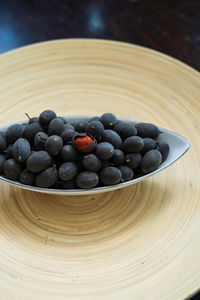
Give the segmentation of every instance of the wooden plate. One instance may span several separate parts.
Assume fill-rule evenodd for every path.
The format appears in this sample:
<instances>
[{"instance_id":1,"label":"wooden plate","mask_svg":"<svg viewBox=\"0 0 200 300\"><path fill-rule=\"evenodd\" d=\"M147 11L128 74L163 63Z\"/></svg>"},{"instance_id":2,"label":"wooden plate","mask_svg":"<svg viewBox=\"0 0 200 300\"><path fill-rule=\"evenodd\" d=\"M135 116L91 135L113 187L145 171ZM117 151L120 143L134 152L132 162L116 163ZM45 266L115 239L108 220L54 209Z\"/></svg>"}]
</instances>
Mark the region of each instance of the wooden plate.
<instances>
[{"instance_id":1,"label":"wooden plate","mask_svg":"<svg viewBox=\"0 0 200 300\"><path fill-rule=\"evenodd\" d=\"M107 193L83 196L68 196L48 195L20 189L4 182L0 183L1 192L0 197L0 299L25 300L29 299L60 300L65 299L84 300L183 299L195 293L200 288L200 240L199 236L200 220L200 174L199 161L200 145L199 141L200 119L199 93L200 87L200 76L196 71L178 61L157 52L144 48L123 43L107 41L74 39L75 40L60 40L42 43L15 50L0 57L0 94L1 104L0 125L16 122L24 119L25 111L32 117L47 108L54 109L59 115L97 115L110 111L122 118L151 122L175 132L185 137L190 141L191 149L183 158L163 172L127 188Z\"/></svg>"}]
</instances>

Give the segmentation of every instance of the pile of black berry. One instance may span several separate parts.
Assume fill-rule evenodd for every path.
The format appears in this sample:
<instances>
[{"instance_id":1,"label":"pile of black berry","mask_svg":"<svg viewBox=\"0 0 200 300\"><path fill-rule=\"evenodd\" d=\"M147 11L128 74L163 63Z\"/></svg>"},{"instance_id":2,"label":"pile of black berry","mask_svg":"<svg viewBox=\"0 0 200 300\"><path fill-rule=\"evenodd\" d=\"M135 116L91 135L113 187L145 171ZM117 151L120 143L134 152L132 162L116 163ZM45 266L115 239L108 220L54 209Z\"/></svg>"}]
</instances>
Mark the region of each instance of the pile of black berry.
<instances>
[{"instance_id":1,"label":"pile of black berry","mask_svg":"<svg viewBox=\"0 0 200 300\"><path fill-rule=\"evenodd\" d=\"M50 110L46 110L41 113L39 117L30 118L26 124L16 124L12 125L4 132L0 131L0 174L5 177L14 181L18 181L23 184L45 188L74 189L78 188L89 189L97 187L113 185L132 180L134 178L156 170L161 163L165 160L169 152L169 145L164 142L158 142L159 130L155 125L147 123L139 123L134 126L122 121L119 121L113 113L106 113L99 117L95 117L88 121L81 121L70 125L64 117L57 117L56 113Z\"/></svg>"}]
</instances>

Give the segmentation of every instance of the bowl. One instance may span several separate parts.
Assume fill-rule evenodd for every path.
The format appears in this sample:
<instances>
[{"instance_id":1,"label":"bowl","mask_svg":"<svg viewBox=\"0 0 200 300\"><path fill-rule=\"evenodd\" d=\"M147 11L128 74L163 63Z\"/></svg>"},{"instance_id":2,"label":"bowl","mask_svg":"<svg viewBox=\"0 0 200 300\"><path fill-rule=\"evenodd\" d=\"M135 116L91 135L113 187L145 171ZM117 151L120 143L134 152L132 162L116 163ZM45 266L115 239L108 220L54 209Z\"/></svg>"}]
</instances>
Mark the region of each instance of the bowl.
<instances>
[{"instance_id":1,"label":"bowl","mask_svg":"<svg viewBox=\"0 0 200 300\"><path fill-rule=\"evenodd\" d=\"M113 191L121 188L125 188L136 183L146 179L147 178L156 174L165 169L177 161L181 157L186 153L190 146L189 141L185 138L175 133L163 128L158 127L161 133L159 134L158 141L164 141L168 143L170 148L169 154L167 158L156 170L152 172L123 183L116 184L116 185L100 187L89 189L63 189L43 188L26 185L19 182L8 179L4 176L0 176L0 179L18 187L21 188L38 192L50 194L71 195L84 195L100 193ZM94 116L69 116L71 117L64 116L67 122L67 123L71 123L81 121L87 121ZM136 125L139 121L123 119L122 117L118 119L132 125ZM0 131L5 130L12 124L0 127ZM23 121L18 124L23 124L27 123L27 121Z\"/></svg>"}]
</instances>

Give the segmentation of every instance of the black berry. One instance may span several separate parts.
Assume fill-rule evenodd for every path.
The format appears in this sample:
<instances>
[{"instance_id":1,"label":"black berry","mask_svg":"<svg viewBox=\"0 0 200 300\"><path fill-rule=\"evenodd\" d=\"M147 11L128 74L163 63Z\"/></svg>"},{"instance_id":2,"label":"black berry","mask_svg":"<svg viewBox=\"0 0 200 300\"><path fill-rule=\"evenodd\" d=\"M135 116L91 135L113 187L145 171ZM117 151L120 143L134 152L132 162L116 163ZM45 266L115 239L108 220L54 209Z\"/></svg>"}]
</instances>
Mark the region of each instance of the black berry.
<instances>
[{"instance_id":1,"label":"black berry","mask_svg":"<svg viewBox=\"0 0 200 300\"><path fill-rule=\"evenodd\" d=\"M98 175L94 172L86 171L84 171L80 173L76 176L76 184L79 188L88 189L96 187L99 181L99 179Z\"/></svg>"},{"instance_id":2,"label":"black berry","mask_svg":"<svg viewBox=\"0 0 200 300\"><path fill-rule=\"evenodd\" d=\"M120 170L118 168L109 166L105 168L100 172L100 179L103 184L108 185L114 185L119 183L122 179L122 174Z\"/></svg>"}]
</instances>

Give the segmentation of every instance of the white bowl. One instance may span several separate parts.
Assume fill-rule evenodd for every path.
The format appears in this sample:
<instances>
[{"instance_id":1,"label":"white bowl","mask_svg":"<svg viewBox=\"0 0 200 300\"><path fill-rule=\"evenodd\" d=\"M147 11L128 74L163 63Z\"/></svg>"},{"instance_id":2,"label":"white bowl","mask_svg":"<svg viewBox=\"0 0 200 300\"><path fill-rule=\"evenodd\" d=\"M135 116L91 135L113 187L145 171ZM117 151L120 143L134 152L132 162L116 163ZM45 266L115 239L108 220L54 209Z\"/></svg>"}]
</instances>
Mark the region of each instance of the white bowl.
<instances>
[{"instance_id":1,"label":"white bowl","mask_svg":"<svg viewBox=\"0 0 200 300\"><path fill-rule=\"evenodd\" d=\"M157 170L140 177L134 179L130 181L111 186L99 187L91 189L59 189L41 188L33 186L25 185L19 182L8 179L0 175L0 179L15 186L17 186L23 189L44 193L50 194L71 195L84 195L93 194L112 191L118 189L124 188L131 185L141 181L145 179L158 173L164 169L168 167L175 162L186 153L190 146L189 141L185 138L175 133L163 128L158 127L162 133L159 136L158 141L164 141L168 143L170 148L169 154L166 160L159 166ZM82 120L86 121L92 118L92 116L72 116L68 117L65 117L68 123L76 122ZM130 120L118 119L134 125L138 123L139 121ZM4 130L12 124L0 127L0 131ZM20 125L28 122L26 121L22 121L24 122L19 122Z\"/></svg>"}]
</instances>

